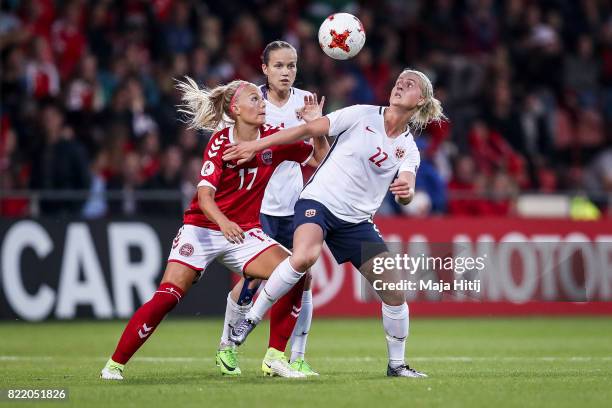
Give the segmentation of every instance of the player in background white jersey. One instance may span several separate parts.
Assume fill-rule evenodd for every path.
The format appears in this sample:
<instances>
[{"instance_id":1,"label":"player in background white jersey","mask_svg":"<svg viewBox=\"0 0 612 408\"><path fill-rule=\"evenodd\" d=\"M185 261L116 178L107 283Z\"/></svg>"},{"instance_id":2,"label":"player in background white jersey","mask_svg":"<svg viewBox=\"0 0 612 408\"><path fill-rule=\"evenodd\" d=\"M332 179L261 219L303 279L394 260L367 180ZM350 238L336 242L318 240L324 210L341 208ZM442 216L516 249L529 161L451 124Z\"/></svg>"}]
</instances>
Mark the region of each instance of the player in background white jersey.
<instances>
[{"instance_id":1,"label":"player in background white jersey","mask_svg":"<svg viewBox=\"0 0 612 408\"><path fill-rule=\"evenodd\" d=\"M293 254L276 268L259 297L243 321L231 331L230 338L237 344L241 344L273 303L289 289L318 259L324 240L339 263L350 261L372 285L375 280L394 278L395 271L384 271L390 277L373 273L373 258L387 254L387 249L372 220L388 188L395 196L397 202L406 205L413 199L416 172L420 161L410 128L420 129L430 122L444 118L440 102L434 97L432 84L422 72L407 69L400 74L390 94L388 107L353 106L339 110L301 126L281 131L264 140L242 143L230 147L224 154L224 160L239 159L246 160L254 156L256 152L274 145L328 134L337 137L329 152L303 191L295 207L295 230ZM403 290L376 290L382 301L382 319L386 336L389 359L387 376L426 377L405 363L404 350L409 327L409 314Z\"/></svg>"},{"instance_id":2,"label":"player in background white jersey","mask_svg":"<svg viewBox=\"0 0 612 408\"><path fill-rule=\"evenodd\" d=\"M291 358L289 367L306 375L318 375L305 360L306 339L310 328L313 310L310 273L306 273L299 283L297 284L272 307L270 318L270 332L268 349L261 366L264 373L270 373L266 363L285 358L284 354L289 338L291 338ZM297 71L297 53L294 47L283 41L273 41L266 46L262 54L262 70L266 78L266 84L260 87L266 106L266 123L283 128L289 128L305 123L301 116L301 111L304 106L305 97L312 97L311 93L293 87ZM293 246L293 224L294 206L303 187L302 171L298 163L286 161L277 167L266 188L260 218L263 231L269 236L290 250ZM260 284L261 280L242 278L234 287L228 296L224 325L219 348L216 355L216 362L222 374L234 375L240 371L233 368L237 361L235 346L228 338L231 328L241 321L252 305L251 301ZM316 152L324 154L330 149L326 138L317 138L313 141Z\"/></svg>"}]
</instances>

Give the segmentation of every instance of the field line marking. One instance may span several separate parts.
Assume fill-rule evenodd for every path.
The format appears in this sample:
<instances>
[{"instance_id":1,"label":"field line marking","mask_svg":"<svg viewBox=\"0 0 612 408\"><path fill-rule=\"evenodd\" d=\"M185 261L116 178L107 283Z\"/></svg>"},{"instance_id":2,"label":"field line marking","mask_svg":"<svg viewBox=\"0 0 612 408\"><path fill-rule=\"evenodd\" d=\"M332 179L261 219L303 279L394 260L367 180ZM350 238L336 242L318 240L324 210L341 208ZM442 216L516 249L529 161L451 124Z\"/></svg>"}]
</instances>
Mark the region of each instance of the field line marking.
<instances>
[{"instance_id":1,"label":"field line marking","mask_svg":"<svg viewBox=\"0 0 612 408\"><path fill-rule=\"evenodd\" d=\"M407 361L430 362L518 362L531 361L554 362L577 362L600 361L612 361L612 356L569 356L565 357L555 356L525 357L517 356L513 357L509 356L485 356L481 357L467 356L408 356ZM32 356L0 355L0 361L18 361L29 362L50 361L67 358L77 360L102 361L106 361L107 357L53 356ZM152 363L189 363L208 362L214 359L214 356L204 357L174 357L136 356L132 361ZM318 361L341 362L374 362L385 361L386 357L365 357L316 357L312 359ZM261 358L243 357L239 360L247 362L261 361Z\"/></svg>"}]
</instances>

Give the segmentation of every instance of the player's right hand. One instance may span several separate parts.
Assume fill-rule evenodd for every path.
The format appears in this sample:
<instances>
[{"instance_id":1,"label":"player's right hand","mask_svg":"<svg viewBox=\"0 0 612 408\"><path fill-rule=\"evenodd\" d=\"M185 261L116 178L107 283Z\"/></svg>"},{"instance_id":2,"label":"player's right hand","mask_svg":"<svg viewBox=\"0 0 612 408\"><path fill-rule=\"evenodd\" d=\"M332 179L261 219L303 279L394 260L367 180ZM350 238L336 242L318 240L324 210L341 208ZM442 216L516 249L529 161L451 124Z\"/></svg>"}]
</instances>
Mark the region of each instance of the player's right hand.
<instances>
[{"instance_id":1,"label":"player's right hand","mask_svg":"<svg viewBox=\"0 0 612 408\"><path fill-rule=\"evenodd\" d=\"M244 242L245 235L244 232L239 225L231 221L226 222L219 225L221 231L227 240L231 243L240 244Z\"/></svg>"},{"instance_id":2,"label":"player's right hand","mask_svg":"<svg viewBox=\"0 0 612 408\"><path fill-rule=\"evenodd\" d=\"M319 118L322 117L323 108L325 101L325 96L322 97L320 103L318 101L317 94L315 93L312 95L308 95L304 96L304 106L296 112L298 119L302 119L307 123Z\"/></svg>"},{"instance_id":3,"label":"player's right hand","mask_svg":"<svg viewBox=\"0 0 612 408\"><path fill-rule=\"evenodd\" d=\"M237 164L240 165L251 160L259 150L257 141L246 141L235 144L229 144L223 155L223 160L226 161L237 160Z\"/></svg>"}]
</instances>

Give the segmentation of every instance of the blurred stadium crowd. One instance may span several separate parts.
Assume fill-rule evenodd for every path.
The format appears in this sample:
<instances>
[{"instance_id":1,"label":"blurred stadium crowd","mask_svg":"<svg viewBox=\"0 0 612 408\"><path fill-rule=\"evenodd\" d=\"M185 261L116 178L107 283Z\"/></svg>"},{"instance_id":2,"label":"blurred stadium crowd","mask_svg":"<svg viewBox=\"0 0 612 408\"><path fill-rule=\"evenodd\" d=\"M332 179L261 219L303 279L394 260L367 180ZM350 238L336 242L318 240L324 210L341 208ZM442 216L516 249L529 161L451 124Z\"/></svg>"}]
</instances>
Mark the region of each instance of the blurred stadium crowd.
<instances>
[{"instance_id":1,"label":"blurred stadium crowd","mask_svg":"<svg viewBox=\"0 0 612 408\"><path fill-rule=\"evenodd\" d=\"M183 204L177 201L149 202L136 199L135 191L177 190L188 196L194 191L208 134L187 129L178 121L175 106L180 101L172 80L188 74L207 87L239 78L262 84L260 53L267 42L282 38L297 46L299 59L296 86L327 96L326 112L355 103L386 104L389 90L398 73L407 65L423 71L431 78L451 122L431 125L418 137L422 158L417 187L422 192L407 210L421 214L511 215L515 212L514 199L522 192L577 192L608 214L608 198L612 191L612 1L602 0L464 0L280 1L101 0L97 1L3 0L0 21L1 78L0 189L48 191L89 190L89 196L72 202L41 201L41 214L68 212L94 218L111 214L179 214ZM343 10L358 15L367 30L366 46L354 60L339 63L322 54L316 38L319 23L329 14ZM1 216L23 216L32 211L28 197L0 196ZM104 198L107 191L121 191L119 201ZM382 211L399 212L390 199Z\"/></svg>"}]
</instances>

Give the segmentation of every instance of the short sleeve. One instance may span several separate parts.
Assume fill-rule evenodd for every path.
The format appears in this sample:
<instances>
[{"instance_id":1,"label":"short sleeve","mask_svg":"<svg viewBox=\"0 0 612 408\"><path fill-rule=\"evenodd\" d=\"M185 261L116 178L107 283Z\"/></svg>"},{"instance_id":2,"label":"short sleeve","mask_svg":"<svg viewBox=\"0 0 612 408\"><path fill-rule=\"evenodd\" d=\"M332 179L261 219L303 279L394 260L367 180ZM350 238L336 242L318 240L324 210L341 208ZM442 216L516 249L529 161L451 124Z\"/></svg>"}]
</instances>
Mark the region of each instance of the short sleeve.
<instances>
[{"instance_id":1,"label":"short sleeve","mask_svg":"<svg viewBox=\"0 0 612 408\"><path fill-rule=\"evenodd\" d=\"M308 160L312 157L314 153L314 149L312 145L304 141L299 142L286 145L277 146L279 147L277 158L278 163L284 161L292 161L300 163L301 165L305 165Z\"/></svg>"},{"instance_id":2,"label":"short sleeve","mask_svg":"<svg viewBox=\"0 0 612 408\"><path fill-rule=\"evenodd\" d=\"M416 175L420 164L420 154L415 142L413 140L408 149L405 160L403 162L400 167L399 172L407 171L412 173Z\"/></svg>"},{"instance_id":3,"label":"short sleeve","mask_svg":"<svg viewBox=\"0 0 612 408\"><path fill-rule=\"evenodd\" d=\"M222 175L223 167L222 156L223 147L226 140L227 142L227 136L223 133L216 133L210 140L204 152L203 163L200 174L200 181L197 187L201 187L205 186L210 187L216 190Z\"/></svg>"},{"instance_id":4,"label":"short sleeve","mask_svg":"<svg viewBox=\"0 0 612 408\"><path fill-rule=\"evenodd\" d=\"M362 118L366 114L374 107L369 105L356 105L337 110L326 115L330 122L329 136L337 136L347 130Z\"/></svg>"}]
</instances>

